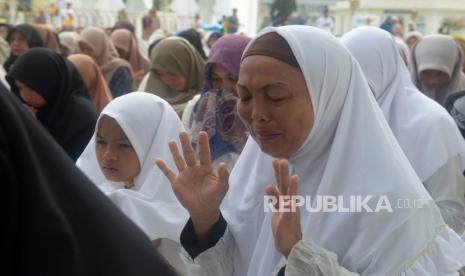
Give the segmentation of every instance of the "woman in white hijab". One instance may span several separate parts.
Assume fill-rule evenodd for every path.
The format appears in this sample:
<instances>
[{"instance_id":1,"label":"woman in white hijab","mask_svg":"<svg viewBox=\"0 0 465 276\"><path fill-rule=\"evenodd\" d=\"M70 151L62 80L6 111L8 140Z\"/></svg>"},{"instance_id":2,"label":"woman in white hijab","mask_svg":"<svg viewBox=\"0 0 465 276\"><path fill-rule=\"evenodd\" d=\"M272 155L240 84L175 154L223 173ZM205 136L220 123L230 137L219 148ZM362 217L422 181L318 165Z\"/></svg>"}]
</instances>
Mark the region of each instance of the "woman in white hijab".
<instances>
[{"instance_id":1,"label":"woman in white hijab","mask_svg":"<svg viewBox=\"0 0 465 276\"><path fill-rule=\"evenodd\" d=\"M110 102L102 111L96 125L96 132L77 162L77 166L134 222L147 234L152 241L162 239L160 249L161 253L172 261L179 253L179 245L177 245L177 255L171 256L176 249L176 244L172 241L179 242L179 235L187 216L185 210L180 206L161 171L153 164L156 157L168 158L169 150L165 145L172 139L177 139L177 134L184 129L173 108L164 100L154 95L143 92L134 92L117 98ZM175 263L171 262L176 268L183 269Z\"/></svg>"},{"instance_id":2,"label":"woman in white hijab","mask_svg":"<svg viewBox=\"0 0 465 276\"><path fill-rule=\"evenodd\" d=\"M411 50L418 41L422 39L423 35L423 34L417 31L409 31L405 36L405 42L408 46L410 50Z\"/></svg>"},{"instance_id":3,"label":"woman in white hijab","mask_svg":"<svg viewBox=\"0 0 465 276\"><path fill-rule=\"evenodd\" d=\"M396 42L392 36L379 28L371 27L361 27L353 30L343 36L340 41L346 46L354 57L359 62L386 119L404 152L424 185L439 207L446 223L459 234L463 233L465 218L465 179L462 173L465 168L465 142L453 120L444 108L421 93L412 83L407 69L396 50Z\"/></svg>"},{"instance_id":4,"label":"woman in white hijab","mask_svg":"<svg viewBox=\"0 0 465 276\"><path fill-rule=\"evenodd\" d=\"M394 37L396 42L399 53L403 61L406 65L407 67L409 66L409 62L411 58L410 49L409 49L407 44L401 39L397 37Z\"/></svg>"},{"instance_id":5,"label":"woman in white hijab","mask_svg":"<svg viewBox=\"0 0 465 276\"><path fill-rule=\"evenodd\" d=\"M185 261L194 267L200 265L205 275L275 275L279 271L288 275L454 275L465 263L465 245L458 235L445 224L437 207L422 185L391 132L370 90L359 65L345 48L330 34L309 26L287 26L276 28L266 28L250 43L243 56L238 83L239 104L238 112L250 131L251 135L229 178L224 165L218 167L218 173L212 172L207 134L200 133L199 165L185 132L180 135L184 158L179 152L175 143L169 144L180 175L175 174L161 159L156 162L170 180L176 195L191 216L181 235ZM312 198L305 198L307 206L295 212L285 212L286 206L291 208L301 204L285 198L296 194ZM358 197L368 201L374 212L364 208L341 208ZM278 212L265 212L269 204L264 204L265 190ZM383 197L393 209L377 209ZM321 209L330 206L325 199L332 201L335 208ZM422 202L422 208L413 206L413 202ZM402 205L404 201L410 203L412 208ZM286 158L282 160L272 162L272 158ZM266 186L278 182L278 187Z\"/></svg>"},{"instance_id":6,"label":"woman in white hijab","mask_svg":"<svg viewBox=\"0 0 465 276\"><path fill-rule=\"evenodd\" d=\"M79 50L78 47L78 42L80 38L80 36L77 32L65 31L66 32L62 32L58 35L59 37L59 41L62 55L66 57L73 54L77 54Z\"/></svg>"},{"instance_id":7,"label":"woman in white hijab","mask_svg":"<svg viewBox=\"0 0 465 276\"><path fill-rule=\"evenodd\" d=\"M410 66L412 78L414 83L418 88L422 92L429 97L442 104L448 94L460 91L465 90L465 75L462 71L463 63L463 53L460 47L451 36L436 34L426 36L416 43L412 50L412 57Z\"/></svg>"}]
</instances>

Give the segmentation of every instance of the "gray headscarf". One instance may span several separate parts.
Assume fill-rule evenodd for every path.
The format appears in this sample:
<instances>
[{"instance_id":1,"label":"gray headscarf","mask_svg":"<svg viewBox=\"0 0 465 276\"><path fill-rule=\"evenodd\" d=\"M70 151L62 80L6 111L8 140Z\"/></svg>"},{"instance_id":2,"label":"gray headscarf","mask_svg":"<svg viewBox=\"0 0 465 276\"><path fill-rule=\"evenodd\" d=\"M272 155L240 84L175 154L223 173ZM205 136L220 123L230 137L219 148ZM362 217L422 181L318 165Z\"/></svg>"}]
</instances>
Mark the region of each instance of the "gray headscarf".
<instances>
[{"instance_id":1,"label":"gray headscarf","mask_svg":"<svg viewBox=\"0 0 465 276\"><path fill-rule=\"evenodd\" d=\"M438 102L442 103L447 95L454 92L460 91L465 89L465 75L462 71L463 57L463 53L459 45L455 42L453 38L449 36L436 34L437 35L432 35L426 36L415 45L412 50L411 73L414 84L425 94ZM421 72L428 69L439 70L449 75L450 79L448 83L440 88L432 89L421 82L420 77Z\"/></svg>"}]
</instances>

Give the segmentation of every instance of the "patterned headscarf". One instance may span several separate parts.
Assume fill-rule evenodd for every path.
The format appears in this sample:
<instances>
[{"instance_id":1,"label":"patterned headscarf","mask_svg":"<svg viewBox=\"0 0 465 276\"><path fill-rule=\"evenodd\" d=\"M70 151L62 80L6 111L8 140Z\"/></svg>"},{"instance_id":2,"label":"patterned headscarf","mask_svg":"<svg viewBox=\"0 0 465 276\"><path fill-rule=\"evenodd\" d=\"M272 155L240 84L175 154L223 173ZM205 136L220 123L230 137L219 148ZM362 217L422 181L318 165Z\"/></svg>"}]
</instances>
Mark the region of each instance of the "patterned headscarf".
<instances>
[{"instance_id":1,"label":"patterned headscarf","mask_svg":"<svg viewBox=\"0 0 465 276\"><path fill-rule=\"evenodd\" d=\"M213 46L210 52L205 71L205 82L202 95L198 102L194 108L191 118L190 130L194 146L196 146L198 139L197 135L199 131L206 131L210 138L210 144L212 156L212 161L227 153L232 152L239 154L244 146L247 138L246 129L238 115L236 105L238 99L237 96L229 92L222 90L213 89L212 78L212 68L214 64L223 67L230 74L236 78L238 77L241 58L244 49L251 39L247 37L238 35L227 35L217 40Z\"/></svg>"}]
</instances>

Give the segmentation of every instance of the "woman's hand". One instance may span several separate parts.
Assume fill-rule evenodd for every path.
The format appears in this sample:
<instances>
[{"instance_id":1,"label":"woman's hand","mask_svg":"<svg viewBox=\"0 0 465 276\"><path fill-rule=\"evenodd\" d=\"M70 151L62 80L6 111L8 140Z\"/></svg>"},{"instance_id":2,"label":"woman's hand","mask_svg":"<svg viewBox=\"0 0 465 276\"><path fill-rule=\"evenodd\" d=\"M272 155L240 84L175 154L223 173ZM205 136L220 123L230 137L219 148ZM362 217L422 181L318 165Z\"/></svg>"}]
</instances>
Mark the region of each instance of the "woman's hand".
<instances>
[{"instance_id":1,"label":"woman's hand","mask_svg":"<svg viewBox=\"0 0 465 276\"><path fill-rule=\"evenodd\" d=\"M29 105L25 104L23 104L27 110L31 113L35 120L36 118L37 120L36 114L38 111L38 109Z\"/></svg>"},{"instance_id":2,"label":"woman's hand","mask_svg":"<svg viewBox=\"0 0 465 276\"><path fill-rule=\"evenodd\" d=\"M297 195L298 185L299 180L297 175L289 176L288 161L286 160L273 160L273 165L278 186L268 186L266 190L267 195L273 197L276 203L274 206L275 210L272 215L272 231L274 238L276 247L278 251L287 257L292 249L302 238L300 219L300 211L293 196ZM291 199L285 199L287 195ZM287 210L282 210L286 208Z\"/></svg>"},{"instance_id":3,"label":"woman's hand","mask_svg":"<svg viewBox=\"0 0 465 276\"><path fill-rule=\"evenodd\" d=\"M216 173L214 172L211 161L211 156L208 136L206 132L199 132L199 161L198 163L187 132L181 132L179 136L182 145L183 155L180 154L178 147L175 141L169 141L169 147L179 172L178 176L169 168L163 160L157 159L156 163L168 179L170 180L173 191L180 202L189 213L193 223L197 237L200 241L207 236L211 228L219 220L219 207L228 189L228 184L229 174L224 163L220 164Z\"/></svg>"}]
</instances>

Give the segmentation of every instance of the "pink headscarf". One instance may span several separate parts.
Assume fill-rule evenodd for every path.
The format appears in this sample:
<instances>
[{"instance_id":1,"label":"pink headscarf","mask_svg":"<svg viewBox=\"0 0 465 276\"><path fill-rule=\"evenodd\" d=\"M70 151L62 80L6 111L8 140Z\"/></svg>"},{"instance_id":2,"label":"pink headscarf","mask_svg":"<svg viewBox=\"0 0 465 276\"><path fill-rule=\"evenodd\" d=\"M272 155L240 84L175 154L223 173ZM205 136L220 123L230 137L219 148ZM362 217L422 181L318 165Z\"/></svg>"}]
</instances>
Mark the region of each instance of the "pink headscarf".
<instances>
[{"instance_id":1,"label":"pink headscarf","mask_svg":"<svg viewBox=\"0 0 465 276\"><path fill-rule=\"evenodd\" d=\"M123 50L129 54L129 58L128 60L132 67L135 72L143 71L145 73L149 72L150 66L150 62L146 56L141 52L134 37L131 32L125 29L116 29L110 36L110 38L115 47Z\"/></svg>"},{"instance_id":2,"label":"pink headscarf","mask_svg":"<svg viewBox=\"0 0 465 276\"><path fill-rule=\"evenodd\" d=\"M97 110L99 113L112 99L112 95L110 90L98 66L92 58L86 55L82 54L72 54L68 58L75 66L78 70L89 92L91 99Z\"/></svg>"},{"instance_id":3,"label":"pink headscarf","mask_svg":"<svg viewBox=\"0 0 465 276\"><path fill-rule=\"evenodd\" d=\"M114 56L114 48L109 38L104 31L98 28L94 27L88 27L81 32L81 39L78 41L85 43L94 50L97 55L97 59L96 62L99 66L106 81L109 83L113 74L117 68L122 67L127 67L133 76L133 71L131 65L126 61Z\"/></svg>"},{"instance_id":4,"label":"pink headscarf","mask_svg":"<svg viewBox=\"0 0 465 276\"><path fill-rule=\"evenodd\" d=\"M58 53L61 53L61 50L59 46L55 32L50 28L45 25L39 24L33 24L34 28L38 31L44 43L44 46Z\"/></svg>"}]
</instances>

